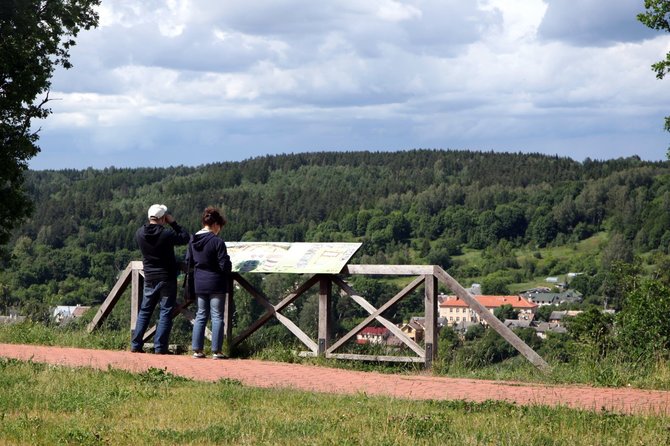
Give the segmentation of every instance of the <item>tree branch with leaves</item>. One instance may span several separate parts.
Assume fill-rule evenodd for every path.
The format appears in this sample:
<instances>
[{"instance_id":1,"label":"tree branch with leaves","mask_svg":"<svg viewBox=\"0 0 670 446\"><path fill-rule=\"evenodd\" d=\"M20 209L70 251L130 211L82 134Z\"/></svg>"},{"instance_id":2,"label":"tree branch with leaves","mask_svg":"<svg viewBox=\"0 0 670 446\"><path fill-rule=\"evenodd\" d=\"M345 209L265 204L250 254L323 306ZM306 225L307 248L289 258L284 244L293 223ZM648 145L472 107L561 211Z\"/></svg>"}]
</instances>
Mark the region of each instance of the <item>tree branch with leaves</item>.
<instances>
[{"instance_id":1,"label":"tree branch with leaves","mask_svg":"<svg viewBox=\"0 0 670 446\"><path fill-rule=\"evenodd\" d=\"M657 30L664 30L670 32L670 0L644 0L645 8L646 12L637 15L637 19L649 28ZM652 69L656 74L657 79L663 79L670 70L670 51L665 55L665 59L657 62L651 65ZM670 115L665 118L665 130L670 132ZM670 147L667 152L668 159L670 159Z\"/></svg>"},{"instance_id":2,"label":"tree branch with leaves","mask_svg":"<svg viewBox=\"0 0 670 446\"><path fill-rule=\"evenodd\" d=\"M98 15L96 9L101 0L1 0L0 6L0 245L6 242L12 229L31 213L31 204L22 189L24 172L28 169L28 161L40 151L37 145L39 131L32 128L33 120L46 118L51 112L48 107L51 79L56 67L71 68L70 52L80 31L98 27Z\"/></svg>"}]
</instances>

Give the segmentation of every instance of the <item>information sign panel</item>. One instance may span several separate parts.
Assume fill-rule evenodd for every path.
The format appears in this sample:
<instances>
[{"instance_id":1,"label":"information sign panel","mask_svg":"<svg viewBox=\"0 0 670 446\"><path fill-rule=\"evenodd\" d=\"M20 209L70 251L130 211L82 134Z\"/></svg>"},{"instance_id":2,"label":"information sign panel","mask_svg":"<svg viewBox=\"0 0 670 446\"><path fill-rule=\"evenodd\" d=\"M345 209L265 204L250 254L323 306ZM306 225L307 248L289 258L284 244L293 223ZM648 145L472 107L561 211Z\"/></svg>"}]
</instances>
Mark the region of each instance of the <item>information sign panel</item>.
<instances>
[{"instance_id":1,"label":"information sign panel","mask_svg":"<svg viewBox=\"0 0 670 446\"><path fill-rule=\"evenodd\" d=\"M340 272L350 259L360 247L362 243L292 243L270 242L225 242L231 259L233 272L284 273L313 273L336 274Z\"/></svg>"}]
</instances>

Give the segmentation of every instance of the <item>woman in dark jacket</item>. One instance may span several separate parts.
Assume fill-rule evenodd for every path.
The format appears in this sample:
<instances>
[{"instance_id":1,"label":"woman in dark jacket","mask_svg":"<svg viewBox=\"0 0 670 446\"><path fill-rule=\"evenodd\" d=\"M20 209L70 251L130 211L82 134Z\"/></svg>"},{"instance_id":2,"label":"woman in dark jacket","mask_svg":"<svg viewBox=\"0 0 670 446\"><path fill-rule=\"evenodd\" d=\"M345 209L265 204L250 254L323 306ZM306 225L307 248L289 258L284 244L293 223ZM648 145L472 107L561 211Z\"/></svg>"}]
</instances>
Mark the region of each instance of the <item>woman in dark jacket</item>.
<instances>
[{"instance_id":1,"label":"woman in dark jacket","mask_svg":"<svg viewBox=\"0 0 670 446\"><path fill-rule=\"evenodd\" d=\"M225 296L228 291L229 275L231 271L231 264L224 241L218 235L222 228L226 224L226 220L217 208L207 207L204 211L202 218L203 228L194 235L190 243L186 258L187 264L194 266L195 291L198 306L192 336L192 346L194 358L204 358L204 337L206 325L211 315L212 346L213 359L223 359L222 349L224 326L223 316L225 305Z\"/></svg>"}]
</instances>

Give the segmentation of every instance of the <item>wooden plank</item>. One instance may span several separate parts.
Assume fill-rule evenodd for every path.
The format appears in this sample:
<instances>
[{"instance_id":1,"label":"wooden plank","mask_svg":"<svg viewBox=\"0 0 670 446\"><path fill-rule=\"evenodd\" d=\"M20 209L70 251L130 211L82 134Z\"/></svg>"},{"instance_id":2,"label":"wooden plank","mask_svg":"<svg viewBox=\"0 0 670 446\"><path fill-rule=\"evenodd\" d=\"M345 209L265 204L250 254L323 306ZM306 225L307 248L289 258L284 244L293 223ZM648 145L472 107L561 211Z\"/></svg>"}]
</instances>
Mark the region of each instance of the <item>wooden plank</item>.
<instances>
[{"instance_id":1,"label":"wooden plank","mask_svg":"<svg viewBox=\"0 0 670 446\"><path fill-rule=\"evenodd\" d=\"M433 273L433 265L354 265L350 264L345 266L341 272L341 274L350 275L424 275Z\"/></svg>"},{"instance_id":2,"label":"wooden plank","mask_svg":"<svg viewBox=\"0 0 670 446\"><path fill-rule=\"evenodd\" d=\"M426 351L425 358L425 365L429 370L437 356L438 340L437 320L438 306L438 299L437 294L438 286L436 277L433 274L425 276L425 286L424 290L425 302L425 347Z\"/></svg>"},{"instance_id":3,"label":"wooden plank","mask_svg":"<svg viewBox=\"0 0 670 446\"><path fill-rule=\"evenodd\" d=\"M120 275L119 278L105 300L104 300L96 314L87 327L87 332L91 332L98 327L111 312L118 300L126 289L130 282L131 274L133 270L133 264L137 262L131 262Z\"/></svg>"},{"instance_id":4,"label":"wooden plank","mask_svg":"<svg viewBox=\"0 0 670 446\"><path fill-rule=\"evenodd\" d=\"M396 356L372 355L346 354L327 353L325 358L332 359L359 360L371 361L386 362L400 362L421 363L425 362L423 357Z\"/></svg>"},{"instance_id":5,"label":"wooden plank","mask_svg":"<svg viewBox=\"0 0 670 446\"><path fill-rule=\"evenodd\" d=\"M411 349L420 356L425 356L425 351L415 342L411 339L398 327L393 323L379 315L374 318L379 322ZM334 276L334 280L342 290L346 292L347 294L370 314L376 313L377 309L361 296L356 294L355 290L354 290L340 278Z\"/></svg>"},{"instance_id":6,"label":"wooden plank","mask_svg":"<svg viewBox=\"0 0 670 446\"><path fill-rule=\"evenodd\" d=\"M317 344L292 321L288 318L279 312L279 305L275 306L272 305L262 292L255 289L252 285L242 278L241 277L240 283L249 293L267 309L270 316L273 316L281 323L305 345L311 350L316 351L318 350ZM299 297L307 288L298 293L294 293L291 295L293 300L291 302ZM263 323L263 324L271 318L269 316ZM260 328L261 324L257 327Z\"/></svg>"},{"instance_id":7,"label":"wooden plank","mask_svg":"<svg viewBox=\"0 0 670 446\"><path fill-rule=\"evenodd\" d=\"M274 312L275 308L268 299L262 292L258 290L251 284L245 279L241 275L237 279L238 283L255 299L267 310Z\"/></svg>"},{"instance_id":8,"label":"wooden plank","mask_svg":"<svg viewBox=\"0 0 670 446\"><path fill-rule=\"evenodd\" d=\"M332 283L328 275L322 275L320 278L319 301L318 330L318 353L323 355L330 344L332 333L331 297L332 289Z\"/></svg>"},{"instance_id":9,"label":"wooden plank","mask_svg":"<svg viewBox=\"0 0 670 446\"><path fill-rule=\"evenodd\" d=\"M538 368L543 371L547 372L551 370L549 364L522 340L510 329L481 304L466 290L454 279L440 267L436 265L435 270L435 274L436 278L447 286L460 298L495 330L527 359Z\"/></svg>"},{"instance_id":10,"label":"wooden plank","mask_svg":"<svg viewBox=\"0 0 670 446\"><path fill-rule=\"evenodd\" d=\"M270 312L268 311L263 314L244 330L232 339L231 346L235 346L239 344L265 324L269 320L274 316L274 312Z\"/></svg>"},{"instance_id":11,"label":"wooden plank","mask_svg":"<svg viewBox=\"0 0 670 446\"><path fill-rule=\"evenodd\" d=\"M318 352L318 345L292 321L288 318L280 313L275 313L275 317L308 348L314 352Z\"/></svg>"},{"instance_id":12,"label":"wooden plank","mask_svg":"<svg viewBox=\"0 0 670 446\"><path fill-rule=\"evenodd\" d=\"M135 330L139 307L143 297L143 286L144 280L142 276L140 275L140 271L136 269L133 269L131 275L132 279L131 292L131 304L130 308L131 312L130 323L130 329L132 333Z\"/></svg>"},{"instance_id":13,"label":"wooden plank","mask_svg":"<svg viewBox=\"0 0 670 446\"><path fill-rule=\"evenodd\" d=\"M336 353L326 353L325 357L328 359L362 360L384 362L400 362L423 363L425 358L419 357L383 355L368 355L358 354ZM311 351L303 351L298 353L298 356L303 357L317 357L318 355Z\"/></svg>"},{"instance_id":14,"label":"wooden plank","mask_svg":"<svg viewBox=\"0 0 670 446\"><path fill-rule=\"evenodd\" d=\"M274 307L276 311L280 311L294 301L301 295L308 290L313 286L319 281L319 275L314 275L301 285L292 293L287 296Z\"/></svg>"},{"instance_id":15,"label":"wooden plank","mask_svg":"<svg viewBox=\"0 0 670 446\"><path fill-rule=\"evenodd\" d=\"M415 279L402 290L378 309L360 323L353 329L346 334L335 343L331 347L327 349L327 353L332 353L349 340L376 318L393 305L402 299L408 294L413 291L424 282L423 276Z\"/></svg>"},{"instance_id":16,"label":"wooden plank","mask_svg":"<svg viewBox=\"0 0 670 446\"><path fill-rule=\"evenodd\" d=\"M232 339L232 332L233 316L235 308L234 297L234 282L232 278L229 278L226 296L225 296L223 321L224 323L224 344Z\"/></svg>"},{"instance_id":17,"label":"wooden plank","mask_svg":"<svg viewBox=\"0 0 670 446\"><path fill-rule=\"evenodd\" d=\"M276 305L270 304L267 311L236 337L232 341L232 346L237 345L260 328L285 307L289 305L319 281L318 275L314 275L301 285L292 293L291 293ZM240 276L238 281L246 290L248 285L250 293L256 298L260 297L259 302L264 302L269 303L265 297L249 283ZM313 347L309 346L310 350ZM287 326L287 328L292 329Z\"/></svg>"}]
</instances>

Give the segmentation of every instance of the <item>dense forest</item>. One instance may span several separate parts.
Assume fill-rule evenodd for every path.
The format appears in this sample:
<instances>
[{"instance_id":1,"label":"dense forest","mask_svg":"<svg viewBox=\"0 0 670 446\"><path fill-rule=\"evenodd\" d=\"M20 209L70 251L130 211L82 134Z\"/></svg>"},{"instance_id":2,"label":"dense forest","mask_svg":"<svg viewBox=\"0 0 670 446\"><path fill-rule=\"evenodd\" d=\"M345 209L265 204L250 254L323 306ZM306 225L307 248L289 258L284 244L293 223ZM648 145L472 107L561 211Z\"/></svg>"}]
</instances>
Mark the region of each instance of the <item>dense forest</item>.
<instances>
[{"instance_id":1,"label":"dense forest","mask_svg":"<svg viewBox=\"0 0 670 446\"><path fill-rule=\"evenodd\" d=\"M428 150L396 152L329 152L281 155L192 167L28 171L25 185L35 207L31 219L25 221L2 251L0 279L0 314L15 306L32 315L56 304L95 304L102 301L127 263L140 258L133 238L135 230L144 222L147 208L152 203L166 203L182 226L196 232L202 209L209 204L223 208L230 221L222 234L226 240L265 241L361 241L363 245L353 263L440 264L462 283L477 279L496 291L543 275L579 271L587 273L578 282L586 295L601 296L606 291L608 267L614 260L630 261L643 255L651 271L667 265L670 223L670 162L645 162L636 157L602 161L587 159L581 163L564 157L533 154ZM544 260L539 250L573 245L596 236L603 241L591 254ZM518 256L521 251L531 253L525 259ZM477 251L477 257L465 255Z\"/></svg>"}]
</instances>

